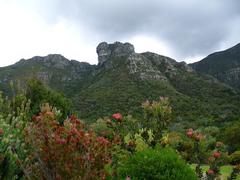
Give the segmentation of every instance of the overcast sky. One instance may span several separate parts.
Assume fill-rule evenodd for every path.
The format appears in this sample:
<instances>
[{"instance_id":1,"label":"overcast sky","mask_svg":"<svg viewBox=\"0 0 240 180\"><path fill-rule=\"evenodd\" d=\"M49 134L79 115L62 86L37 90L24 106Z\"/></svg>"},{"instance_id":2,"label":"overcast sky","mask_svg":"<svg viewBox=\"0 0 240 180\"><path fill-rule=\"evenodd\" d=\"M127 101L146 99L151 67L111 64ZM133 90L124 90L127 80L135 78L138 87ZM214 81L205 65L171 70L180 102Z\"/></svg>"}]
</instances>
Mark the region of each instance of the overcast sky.
<instances>
[{"instance_id":1,"label":"overcast sky","mask_svg":"<svg viewBox=\"0 0 240 180\"><path fill-rule=\"evenodd\" d=\"M27 59L37 55L43 56L56 53L64 55L67 59L73 59L81 61L86 61L92 64L97 62L96 46L103 41L111 43L116 41L129 42L133 44L137 52L151 51L174 58L179 61L193 62L199 60L212 52L225 49L234 45L240 42L240 0L0 0L0 66L10 65L23 58Z\"/></svg>"}]
</instances>

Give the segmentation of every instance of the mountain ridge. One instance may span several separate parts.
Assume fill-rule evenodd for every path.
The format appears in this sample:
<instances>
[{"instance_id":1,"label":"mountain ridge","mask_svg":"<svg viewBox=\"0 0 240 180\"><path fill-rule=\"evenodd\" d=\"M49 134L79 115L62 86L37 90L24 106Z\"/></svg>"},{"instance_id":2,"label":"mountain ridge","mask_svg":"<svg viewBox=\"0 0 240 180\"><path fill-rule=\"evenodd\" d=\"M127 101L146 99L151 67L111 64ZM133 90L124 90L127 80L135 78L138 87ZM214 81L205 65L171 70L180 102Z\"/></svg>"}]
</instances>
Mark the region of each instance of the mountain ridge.
<instances>
[{"instance_id":1,"label":"mountain ridge","mask_svg":"<svg viewBox=\"0 0 240 180\"><path fill-rule=\"evenodd\" d=\"M6 82L0 84L0 89L8 93L7 86L9 82L19 80L24 83L29 78L34 76L42 80L49 86L54 89L62 92L73 101L75 109L79 112L79 116L85 119L94 119L101 117L108 116L113 113L118 112L125 114L132 114L141 117L141 103L146 100L156 100L161 96L165 96L169 97L173 107L176 122L186 121L188 125L192 122L203 123L204 118L210 119L214 122L223 121L231 121L240 114L239 108L240 106L240 96L238 91L224 84L209 76L199 74L184 62L178 62L168 57L149 52L141 53L135 53L134 46L129 43L116 42L111 44L104 42L97 47L98 58L99 62L97 66L72 60L70 61L60 55L50 55L45 58L46 61L40 61L45 57L34 57L29 60L25 60L12 66L1 68L0 75L0 83L7 77Z\"/></svg>"},{"instance_id":2,"label":"mountain ridge","mask_svg":"<svg viewBox=\"0 0 240 180\"><path fill-rule=\"evenodd\" d=\"M210 75L214 77L220 81L229 85L235 88L240 89L240 43L228 49L210 54L205 58L197 62L190 64L189 65L198 72L203 74L207 74Z\"/></svg>"}]
</instances>

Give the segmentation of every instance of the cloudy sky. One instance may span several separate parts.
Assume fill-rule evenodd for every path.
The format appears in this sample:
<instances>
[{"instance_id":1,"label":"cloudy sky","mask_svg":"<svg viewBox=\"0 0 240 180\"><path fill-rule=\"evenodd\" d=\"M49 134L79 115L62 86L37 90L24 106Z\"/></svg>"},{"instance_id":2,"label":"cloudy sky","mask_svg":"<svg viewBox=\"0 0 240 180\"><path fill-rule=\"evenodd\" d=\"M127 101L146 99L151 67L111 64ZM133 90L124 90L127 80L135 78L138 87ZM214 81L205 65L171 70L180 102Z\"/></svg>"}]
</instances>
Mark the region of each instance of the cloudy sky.
<instances>
[{"instance_id":1,"label":"cloudy sky","mask_svg":"<svg viewBox=\"0 0 240 180\"><path fill-rule=\"evenodd\" d=\"M36 55L43 56L56 53L64 55L66 58L93 63L97 63L96 47L99 42L105 41L111 43L116 41L129 42L134 44L136 52L151 51L174 58L179 61L193 62L199 60L212 52L225 49L234 45L240 42L240 0L0 0L0 66L6 66L14 63L22 58L26 59Z\"/></svg>"}]
</instances>

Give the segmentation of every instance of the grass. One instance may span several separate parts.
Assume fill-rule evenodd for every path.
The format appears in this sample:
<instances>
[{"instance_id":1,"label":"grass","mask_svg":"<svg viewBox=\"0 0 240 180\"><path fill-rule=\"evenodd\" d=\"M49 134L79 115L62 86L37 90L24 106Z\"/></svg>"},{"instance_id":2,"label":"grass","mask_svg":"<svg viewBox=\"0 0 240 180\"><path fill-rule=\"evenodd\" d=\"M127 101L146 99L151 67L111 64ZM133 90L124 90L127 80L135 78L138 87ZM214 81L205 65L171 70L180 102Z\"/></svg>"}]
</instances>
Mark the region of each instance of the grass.
<instances>
[{"instance_id":1,"label":"grass","mask_svg":"<svg viewBox=\"0 0 240 180\"><path fill-rule=\"evenodd\" d=\"M220 169L221 176L221 180L227 180L227 177L229 177L232 171L233 166L229 165L224 165L226 166L222 166ZM201 166L204 173L205 172L209 169L209 166L207 165L203 165ZM193 164L191 166L194 170L196 165L194 164ZM237 178L237 180L240 180L240 175L238 175Z\"/></svg>"}]
</instances>

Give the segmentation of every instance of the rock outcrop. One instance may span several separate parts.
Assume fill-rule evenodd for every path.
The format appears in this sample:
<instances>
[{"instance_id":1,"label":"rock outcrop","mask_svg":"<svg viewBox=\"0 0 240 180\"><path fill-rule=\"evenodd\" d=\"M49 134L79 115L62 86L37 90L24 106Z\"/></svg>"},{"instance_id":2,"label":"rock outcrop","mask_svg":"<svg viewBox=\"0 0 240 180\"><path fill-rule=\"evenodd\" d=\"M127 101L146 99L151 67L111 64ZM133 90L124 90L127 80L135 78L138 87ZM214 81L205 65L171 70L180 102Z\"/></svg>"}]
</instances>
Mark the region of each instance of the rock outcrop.
<instances>
[{"instance_id":1,"label":"rock outcrop","mask_svg":"<svg viewBox=\"0 0 240 180\"><path fill-rule=\"evenodd\" d=\"M101 42L97 47L98 61L99 65L101 65L105 62L111 57L116 56L114 57L127 56L131 54L135 53L133 44L127 43L116 42L112 44L105 43L107 42Z\"/></svg>"}]
</instances>

